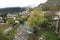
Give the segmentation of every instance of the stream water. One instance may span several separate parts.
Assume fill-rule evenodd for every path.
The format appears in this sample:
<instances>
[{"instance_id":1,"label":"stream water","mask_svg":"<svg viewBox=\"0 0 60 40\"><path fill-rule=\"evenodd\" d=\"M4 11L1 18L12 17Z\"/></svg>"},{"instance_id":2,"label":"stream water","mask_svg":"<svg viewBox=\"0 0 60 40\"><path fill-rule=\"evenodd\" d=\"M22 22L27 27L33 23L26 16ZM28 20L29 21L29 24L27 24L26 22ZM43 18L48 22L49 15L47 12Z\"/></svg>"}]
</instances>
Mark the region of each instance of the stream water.
<instances>
[{"instance_id":1,"label":"stream water","mask_svg":"<svg viewBox=\"0 0 60 40\"><path fill-rule=\"evenodd\" d=\"M28 40L28 35L32 33L33 32L29 30L27 22L25 22L24 25L19 25L21 26L17 29L17 33L15 34L15 38L12 40Z\"/></svg>"}]
</instances>

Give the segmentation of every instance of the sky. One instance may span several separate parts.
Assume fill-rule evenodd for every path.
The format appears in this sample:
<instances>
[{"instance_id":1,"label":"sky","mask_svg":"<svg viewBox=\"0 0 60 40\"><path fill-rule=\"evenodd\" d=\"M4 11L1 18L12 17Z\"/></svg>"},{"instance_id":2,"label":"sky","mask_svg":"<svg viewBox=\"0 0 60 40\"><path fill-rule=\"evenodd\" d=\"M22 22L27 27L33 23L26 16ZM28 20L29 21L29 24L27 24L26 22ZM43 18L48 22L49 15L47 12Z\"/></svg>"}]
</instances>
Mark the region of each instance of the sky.
<instances>
[{"instance_id":1,"label":"sky","mask_svg":"<svg viewBox=\"0 0 60 40\"><path fill-rule=\"evenodd\" d=\"M25 7L29 6L34 7L38 6L39 4L47 2L47 0L0 0L0 8L11 7Z\"/></svg>"}]
</instances>

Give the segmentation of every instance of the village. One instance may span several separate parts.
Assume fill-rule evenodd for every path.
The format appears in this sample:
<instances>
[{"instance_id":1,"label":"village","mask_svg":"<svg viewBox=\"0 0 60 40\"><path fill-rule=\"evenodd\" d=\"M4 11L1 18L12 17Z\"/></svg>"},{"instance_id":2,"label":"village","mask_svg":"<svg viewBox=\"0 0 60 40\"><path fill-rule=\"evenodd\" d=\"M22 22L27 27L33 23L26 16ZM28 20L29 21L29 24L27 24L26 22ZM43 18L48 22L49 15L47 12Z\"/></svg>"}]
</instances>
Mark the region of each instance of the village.
<instances>
[{"instance_id":1,"label":"village","mask_svg":"<svg viewBox=\"0 0 60 40\"><path fill-rule=\"evenodd\" d=\"M48 0L46 3L42 3L36 7L32 8L30 7L16 7L2 8L0 10L0 40L60 40L60 11L59 0L57 1L55 0L53 4L53 1L52 0Z\"/></svg>"}]
</instances>

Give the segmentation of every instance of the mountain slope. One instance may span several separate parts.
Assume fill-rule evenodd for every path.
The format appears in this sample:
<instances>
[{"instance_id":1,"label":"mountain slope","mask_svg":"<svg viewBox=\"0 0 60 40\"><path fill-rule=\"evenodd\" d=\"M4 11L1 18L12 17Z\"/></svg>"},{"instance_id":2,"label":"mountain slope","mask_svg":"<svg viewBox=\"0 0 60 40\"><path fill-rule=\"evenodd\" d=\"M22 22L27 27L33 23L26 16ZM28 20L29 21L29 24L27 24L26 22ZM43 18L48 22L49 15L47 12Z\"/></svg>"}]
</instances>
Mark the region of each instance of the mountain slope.
<instances>
[{"instance_id":1,"label":"mountain slope","mask_svg":"<svg viewBox=\"0 0 60 40\"><path fill-rule=\"evenodd\" d=\"M60 0L48 0L46 3L42 4L41 4L37 7L40 7L45 8L43 7L47 8L56 7L56 6L60 7Z\"/></svg>"},{"instance_id":2,"label":"mountain slope","mask_svg":"<svg viewBox=\"0 0 60 40\"><path fill-rule=\"evenodd\" d=\"M60 0L48 0L47 2L42 5L43 6L47 6L47 7L59 5L60 7Z\"/></svg>"},{"instance_id":3,"label":"mountain slope","mask_svg":"<svg viewBox=\"0 0 60 40\"><path fill-rule=\"evenodd\" d=\"M25 8L15 7L11 7L7 8L2 8L0 9L0 13L4 13L13 12L20 12L25 10Z\"/></svg>"}]
</instances>

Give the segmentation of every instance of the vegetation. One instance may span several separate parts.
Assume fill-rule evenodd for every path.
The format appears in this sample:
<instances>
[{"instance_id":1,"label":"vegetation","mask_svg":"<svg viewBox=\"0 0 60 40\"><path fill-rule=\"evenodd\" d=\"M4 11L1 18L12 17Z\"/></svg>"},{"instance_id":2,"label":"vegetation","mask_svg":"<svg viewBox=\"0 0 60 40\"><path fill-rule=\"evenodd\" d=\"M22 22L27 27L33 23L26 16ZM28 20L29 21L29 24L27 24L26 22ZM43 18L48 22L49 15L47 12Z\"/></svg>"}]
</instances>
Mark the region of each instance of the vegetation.
<instances>
[{"instance_id":1,"label":"vegetation","mask_svg":"<svg viewBox=\"0 0 60 40\"><path fill-rule=\"evenodd\" d=\"M17 17L16 21L17 20L21 23L19 24L24 24L24 22L28 19L24 16L17 16L16 19Z\"/></svg>"},{"instance_id":2,"label":"vegetation","mask_svg":"<svg viewBox=\"0 0 60 40\"><path fill-rule=\"evenodd\" d=\"M9 18L7 19L8 23L13 24L15 22L13 18Z\"/></svg>"},{"instance_id":3,"label":"vegetation","mask_svg":"<svg viewBox=\"0 0 60 40\"><path fill-rule=\"evenodd\" d=\"M50 25L51 26L53 22L52 17L50 14L46 13L45 12L44 16L46 19L43 24L48 25L46 26Z\"/></svg>"},{"instance_id":4,"label":"vegetation","mask_svg":"<svg viewBox=\"0 0 60 40\"><path fill-rule=\"evenodd\" d=\"M42 23L47 19L44 17L44 13L42 13L42 11L38 8L37 8L33 10L29 18L28 19L28 23L31 28L36 27L40 27L42 25L40 24L44 24Z\"/></svg>"},{"instance_id":5,"label":"vegetation","mask_svg":"<svg viewBox=\"0 0 60 40\"><path fill-rule=\"evenodd\" d=\"M51 27L53 30L52 24L53 22L52 17L56 16L54 15L55 16L51 15L52 13L51 14L45 13L42 12L40 8L34 8L36 9L32 10L30 17L28 19L28 23L30 28L35 28L33 27L39 28L40 27L44 27L44 29L41 28L40 30L38 29L37 28L38 32L38 35L34 35L34 34L29 35L29 36L28 40L30 39L31 40L38 40L39 38L39 36L43 35L45 38L45 40L58 40L58 37L54 31L53 33L51 29L48 29ZM55 10L55 6L53 9ZM57 8L56 9L57 11ZM46 29L46 27L47 27L47 28Z\"/></svg>"},{"instance_id":6,"label":"vegetation","mask_svg":"<svg viewBox=\"0 0 60 40\"><path fill-rule=\"evenodd\" d=\"M45 36L45 40L58 40L58 36L55 34L57 33L55 33L50 30L43 30L39 31L39 35L40 34Z\"/></svg>"},{"instance_id":7,"label":"vegetation","mask_svg":"<svg viewBox=\"0 0 60 40\"><path fill-rule=\"evenodd\" d=\"M13 39L15 36L17 29L20 25L21 24L16 24L18 25L14 25L16 26L11 30L5 34L2 32L5 30L0 30L0 40L13 40Z\"/></svg>"},{"instance_id":8,"label":"vegetation","mask_svg":"<svg viewBox=\"0 0 60 40\"><path fill-rule=\"evenodd\" d=\"M47 10L52 11L56 11L60 10L60 6L59 6L55 5L57 6L46 7L42 7L43 12L44 11L49 11Z\"/></svg>"},{"instance_id":9,"label":"vegetation","mask_svg":"<svg viewBox=\"0 0 60 40\"><path fill-rule=\"evenodd\" d=\"M14 36L14 35L16 31L12 29L11 31L6 34L3 33L3 31L0 31L0 40L13 40Z\"/></svg>"},{"instance_id":10,"label":"vegetation","mask_svg":"<svg viewBox=\"0 0 60 40\"><path fill-rule=\"evenodd\" d=\"M7 24L9 28L11 24L12 28L14 28L6 34L3 34L3 30L0 30L0 40L13 40L14 36L15 36L16 30L19 26L20 24L24 24L25 21L27 21L30 28L33 29L33 33L31 34L29 34L29 36L28 40L39 40L39 38L43 35L45 40L58 40L58 37L55 32L48 28L52 28L53 29L52 25L53 23L52 17L55 17L54 12L59 10L60 8L60 6L53 6L49 7L43 7L41 10L39 7L33 8L35 9L31 8L30 9L29 11L31 11L31 15L27 16L29 17L21 16L21 15L16 17L16 20L19 21L19 24L16 23L15 25L15 20L11 19L13 18L9 19L11 18L7 19L7 20L9 24L10 25ZM2 10L4 9L0 10L1 13L1 11L5 13L6 14L4 15L0 15L1 16L4 18L5 18L7 14L6 13L11 12L9 13L14 13L16 11L18 13L24 11L26 9L21 9L20 11L20 8L17 8L15 11L15 8L9 9L11 8L6 8L8 9ZM48 11L48 10L52 12L50 14L42 12L43 11ZM1 26L1 23L0 25L1 27L0 28L2 28L5 29L5 26L8 27L5 25ZM6 11L7 12L5 12L5 11ZM12 26L12 25L13 25L14 26ZM34 33L34 31L35 31L35 32ZM37 34L34 34L35 33ZM4 28L3 28L3 27L4 27Z\"/></svg>"},{"instance_id":11,"label":"vegetation","mask_svg":"<svg viewBox=\"0 0 60 40\"><path fill-rule=\"evenodd\" d=\"M39 40L40 36L41 38L43 34L43 38L46 40L58 40L58 36L55 34L57 33L55 33L48 29L49 30L38 30L38 35L30 34L28 40Z\"/></svg>"}]
</instances>

